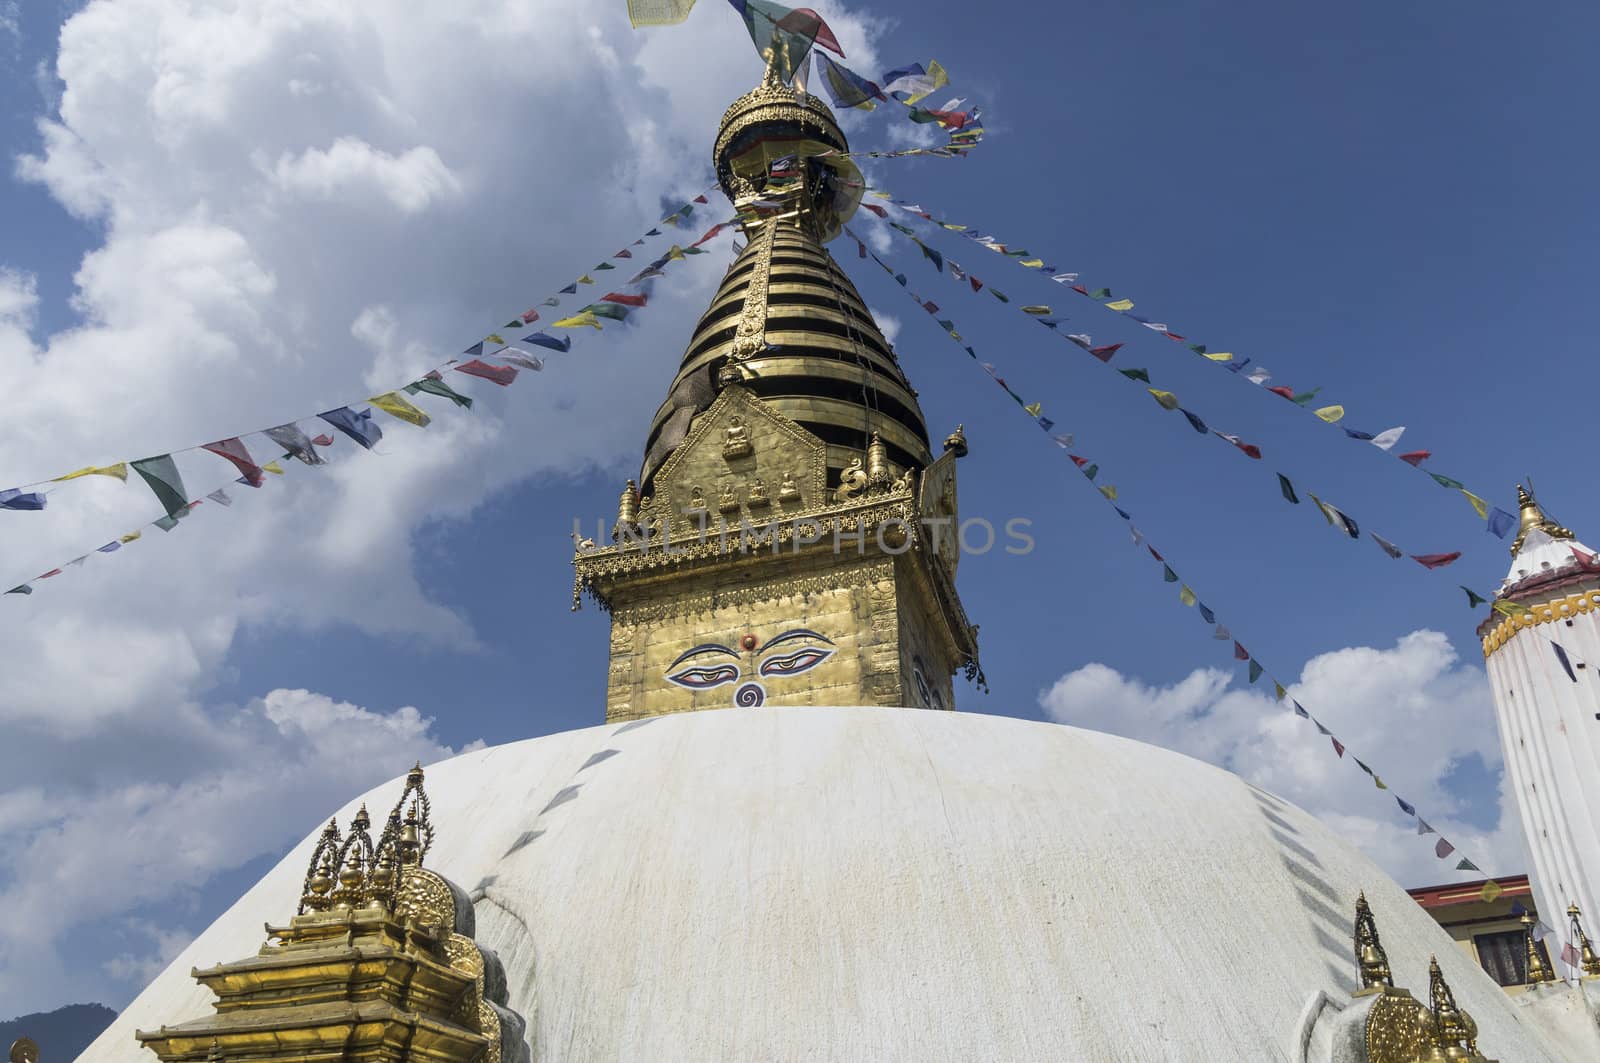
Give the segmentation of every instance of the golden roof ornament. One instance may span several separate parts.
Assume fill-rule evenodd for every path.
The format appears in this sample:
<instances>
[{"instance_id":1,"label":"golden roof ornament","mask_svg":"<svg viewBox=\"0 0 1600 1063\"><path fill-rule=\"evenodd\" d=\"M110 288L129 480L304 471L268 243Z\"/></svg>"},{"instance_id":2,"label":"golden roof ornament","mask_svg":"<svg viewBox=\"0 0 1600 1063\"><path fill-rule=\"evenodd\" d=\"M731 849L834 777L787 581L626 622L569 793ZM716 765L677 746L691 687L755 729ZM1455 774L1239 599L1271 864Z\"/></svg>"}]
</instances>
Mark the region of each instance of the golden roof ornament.
<instances>
[{"instance_id":1,"label":"golden roof ornament","mask_svg":"<svg viewBox=\"0 0 1600 1063\"><path fill-rule=\"evenodd\" d=\"M871 435L867 451L866 469L868 487L875 489L883 489L889 487L893 479L887 455L887 450L878 432L874 431Z\"/></svg>"},{"instance_id":2,"label":"golden roof ornament","mask_svg":"<svg viewBox=\"0 0 1600 1063\"><path fill-rule=\"evenodd\" d=\"M8 1057L10 1063L38 1063L39 1057L38 1044L28 1037L24 1036L16 1039L10 1046Z\"/></svg>"},{"instance_id":3,"label":"golden roof ornament","mask_svg":"<svg viewBox=\"0 0 1600 1063\"><path fill-rule=\"evenodd\" d=\"M1579 944L1580 956L1580 965L1585 977L1589 978L1600 977L1600 957L1596 954L1592 944L1583 929L1578 906L1574 902L1566 911L1571 923L1573 934Z\"/></svg>"},{"instance_id":4,"label":"golden roof ornament","mask_svg":"<svg viewBox=\"0 0 1600 1063\"><path fill-rule=\"evenodd\" d=\"M1540 956L1536 941L1533 936L1535 920L1531 913L1525 911L1520 920L1524 933L1526 956L1526 975L1528 984L1540 984L1555 980L1555 976Z\"/></svg>"},{"instance_id":5,"label":"golden roof ornament","mask_svg":"<svg viewBox=\"0 0 1600 1063\"><path fill-rule=\"evenodd\" d=\"M1359 992L1366 992L1394 986L1386 954L1383 949L1373 915L1363 892L1358 895L1353 936L1361 986Z\"/></svg>"},{"instance_id":6,"label":"golden roof ornament","mask_svg":"<svg viewBox=\"0 0 1600 1063\"><path fill-rule=\"evenodd\" d=\"M617 540L636 527L639 514L639 494L634 480L629 479L620 495L617 520L612 532L612 540Z\"/></svg>"},{"instance_id":7,"label":"golden roof ornament","mask_svg":"<svg viewBox=\"0 0 1600 1063\"><path fill-rule=\"evenodd\" d=\"M1431 956L1429 997L1437 1046L1443 1053L1434 1058L1480 1060L1484 1058L1478 1053L1476 1041L1477 1027L1469 1013L1457 1007L1452 991L1445 980L1436 958Z\"/></svg>"},{"instance_id":8,"label":"golden roof ornament","mask_svg":"<svg viewBox=\"0 0 1600 1063\"><path fill-rule=\"evenodd\" d=\"M1520 514L1519 529L1510 549L1511 556L1515 557L1519 554L1528 534L1535 529L1545 532L1553 539L1570 540L1576 538L1571 530L1558 524L1545 514L1530 491L1523 484L1518 484L1517 489Z\"/></svg>"},{"instance_id":9,"label":"golden roof ornament","mask_svg":"<svg viewBox=\"0 0 1600 1063\"><path fill-rule=\"evenodd\" d=\"M337 852L343 842L335 818L330 820L312 853L302 891L302 895L297 914L327 910L330 906L329 895L335 882Z\"/></svg>"},{"instance_id":10,"label":"golden roof ornament","mask_svg":"<svg viewBox=\"0 0 1600 1063\"><path fill-rule=\"evenodd\" d=\"M964 425L958 424L955 430L944 439L943 450L954 452L957 458L966 457L969 451L968 443L964 433Z\"/></svg>"}]
</instances>

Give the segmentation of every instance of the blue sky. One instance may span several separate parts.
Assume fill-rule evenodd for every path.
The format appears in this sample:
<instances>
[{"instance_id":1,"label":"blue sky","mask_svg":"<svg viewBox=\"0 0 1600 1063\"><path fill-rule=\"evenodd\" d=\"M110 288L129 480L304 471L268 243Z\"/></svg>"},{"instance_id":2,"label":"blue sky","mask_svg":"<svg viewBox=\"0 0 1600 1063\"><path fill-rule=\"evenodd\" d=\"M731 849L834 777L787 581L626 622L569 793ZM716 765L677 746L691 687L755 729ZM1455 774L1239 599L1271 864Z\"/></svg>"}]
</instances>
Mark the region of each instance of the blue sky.
<instances>
[{"instance_id":1,"label":"blue sky","mask_svg":"<svg viewBox=\"0 0 1600 1063\"><path fill-rule=\"evenodd\" d=\"M983 107L989 138L966 160L903 159L869 166L872 183L1031 250L1200 342L1256 359L1284 382L1347 406L1346 423L1371 431L1406 424L1405 447L1432 450L1429 464L1513 511L1515 480L1532 474L1551 512L1593 542L1600 534L1585 425L1597 226L1587 122L1600 78L1589 54L1600 20L1592 5L1557 4L1528 19L1486 3L1401 7L1371 2L1318 11L1277 4L1028 5L1025 20L934 0L854 6L836 22L871 43L871 72L936 56L952 73L951 91ZM374 473L354 497L288 493L296 537L228 544L280 501L264 492L209 525L197 519L157 549L87 566L4 605L17 625L69 640L95 609L95 583L122 599L209 584L206 648L173 696L217 726L278 690L303 691L382 714L415 705L435 747L504 742L601 721L607 621L595 608L569 612L571 519L608 517L726 250L685 264L681 307L648 318L602 370L553 364L467 415L506 425L501 446L416 434L388 464L425 465L430 444L468 454L431 481ZM1501 874L1523 871L1514 839L1496 850L1498 765L1471 612L1457 583L1492 593L1510 561L1458 494L1150 333L950 233L934 245L1015 299L1010 309L938 275L881 226L862 219L895 264L1027 398L1040 400L1190 585L1267 667L1288 683L1317 655L1366 646L1393 655L1413 631L1444 635L1413 677L1347 702L1340 683L1307 679L1307 704L1389 779L1426 757L1387 724L1388 697L1420 697L1437 714L1418 723L1450 755L1415 771L1416 787L1455 804L1442 817L1482 836ZM603 100L557 84L508 87L518 134L438 149L447 168L526 133L527 198L492 201L515 218L482 218L472 188L436 208L363 224L368 289L319 297L341 328L393 288L400 335L435 352L533 302L648 225L657 200L699 189L720 109L760 68L724 5L704 0L686 26L631 33L612 1L543 5L597 50ZM1035 552L965 557L958 587L980 633L988 694L957 683L961 709L1104 726L1157 740L1139 726L1041 698L1065 676L1096 663L1151 699L1232 658L1062 455L894 285L842 243L833 248L890 331L936 437L962 421L973 448L959 470L964 514L1032 520ZM106 443L55 392L74 388L54 351L82 326L115 345L118 322L74 305L83 257L134 229L157 180L124 144L108 209L67 209L69 178L23 177L14 160L43 151L38 119L55 117L57 30L68 8L27 3L13 38L0 31L0 132L9 160L0 184L0 266L33 277L29 365L60 408L0 455L0 480L16 483L274 422L249 394L256 369L166 347L170 381L205 374L180 419L155 399ZM154 924L180 945L317 818L312 809L255 848L243 844L194 869L179 898L150 888L141 902L62 927L52 941L62 966L38 1006L134 992ZM340 507L326 525L397 523L377 554L414 586L418 624L364 622L362 603L382 573L342 586L294 574L325 530L319 506ZM285 329L303 311L293 269L336 271L347 253L316 235L366 208L292 200L282 188L269 202L284 246L261 318L239 317L241 331ZM286 417L359 393L387 357L313 323L302 359L275 362L273 409ZM1256 463L1160 409L1135 385L1014 312L1021 303L1051 303L1099 343L1126 342L1114 365L1143 367L1213 425L1263 447ZM1398 853L1421 844L1345 763L1319 811L1370 819L1389 835L1358 838L1398 874L1448 880L1448 868ZM1465 551L1454 567L1434 573L1335 535L1309 507L1281 500L1276 471L1414 553ZM161 777L109 755L25 788L118 803L107 781ZM250 229L246 210L196 167L163 209ZM187 715L163 722L158 698L103 711L137 718L142 742L184 746ZM856 147L901 143L911 127L890 107L852 123ZM25 713L7 726L57 757L102 724L58 732ZM75 64L86 99L149 55L130 45L125 65ZM628 115L656 123L649 134L556 136ZM167 111L157 88L128 134L157 142ZM1172 744L1208 727L1215 697L1181 713ZM326 52L354 86L369 74L343 41ZM703 40L722 48L711 73L685 61ZM320 111L309 146L348 132ZM116 534L118 514L101 513L79 536ZM462 100L497 94L495 78L471 78ZM266 120L234 95L235 130ZM56 547L7 529L18 552ZM675 77L694 84L678 95L646 95ZM271 117L271 138L296 130L294 115ZM145 370L119 361L110 371L136 384Z\"/></svg>"}]
</instances>

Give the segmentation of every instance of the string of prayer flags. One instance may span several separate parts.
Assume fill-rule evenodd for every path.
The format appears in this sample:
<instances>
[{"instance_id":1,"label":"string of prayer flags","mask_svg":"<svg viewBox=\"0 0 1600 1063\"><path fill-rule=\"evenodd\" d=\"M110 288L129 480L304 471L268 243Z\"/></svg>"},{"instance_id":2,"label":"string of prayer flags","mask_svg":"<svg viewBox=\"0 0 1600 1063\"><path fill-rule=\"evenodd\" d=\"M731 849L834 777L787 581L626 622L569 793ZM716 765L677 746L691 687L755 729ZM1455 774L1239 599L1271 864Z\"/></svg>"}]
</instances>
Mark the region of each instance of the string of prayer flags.
<instances>
[{"instance_id":1,"label":"string of prayer flags","mask_svg":"<svg viewBox=\"0 0 1600 1063\"><path fill-rule=\"evenodd\" d=\"M1096 484L1098 494L1127 526L1134 546L1144 545L1153 560L1161 565L1163 582L1180 584L1178 599L1183 606L1195 608L1206 623L1215 627L1213 638L1232 645L1234 658L1247 664L1248 680L1252 684L1268 673L1265 668L1218 620L1216 613L1202 601L1189 583L1185 582L1171 563L1135 526L1132 515L1120 505L1115 489L1107 490ZM1016 403L1038 423L1038 404L1028 404L1009 386L993 364L981 361L974 347L959 340L954 340ZM1052 440L1091 484L1099 472L1099 466L1082 455L1066 452L1066 447L1071 445L1071 436L1051 436ZM1295 715L1313 724L1321 734L1329 738L1336 755L1342 758L1347 748L1332 732L1297 701L1289 698ZM1416 814L1415 806L1396 795L1401 812L1417 820L1419 834L1433 831ZM1280 703L1286 699L1287 688L1279 679L1271 677L1275 696ZM1379 789L1387 789L1387 784L1363 762L1358 761ZM893 270L874 254L873 259L885 272L893 276ZM920 303L924 300L907 287L902 287L908 298ZM1293 494L1287 480L1283 479L1286 494ZM1048 436L1051 426L1040 423Z\"/></svg>"},{"instance_id":2,"label":"string of prayer flags","mask_svg":"<svg viewBox=\"0 0 1600 1063\"><path fill-rule=\"evenodd\" d=\"M1018 253L993 237L965 224L955 224L934 216L919 204L911 204L884 193L891 204L997 252L1006 257L1018 260L1018 264L1035 272L1041 272L1110 310L1127 316L1149 329L1186 345L1188 350L1215 364L1224 366L1237 374L1249 360L1236 363L1231 353L1212 355L1204 344L1188 342L1187 337L1176 332L1164 324L1131 314L1136 304L1129 298L1115 298L1109 288L1091 289L1077 282L1077 274L1062 274L1025 252ZM1262 388L1305 408L1324 423L1338 425L1346 415L1345 406L1334 404L1310 409L1319 388L1300 394L1285 386L1267 386L1272 374L1259 366L1245 377ZM1393 455L1393 450L1405 427L1394 428L1375 434L1341 426L1349 438L1369 442L1409 465L1419 468L1432 454L1426 449ZM1481 497L1466 490L1465 485L1451 477L1430 473L1435 482L1445 488L1463 492L1481 519L1487 519L1488 505Z\"/></svg>"}]
</instances>

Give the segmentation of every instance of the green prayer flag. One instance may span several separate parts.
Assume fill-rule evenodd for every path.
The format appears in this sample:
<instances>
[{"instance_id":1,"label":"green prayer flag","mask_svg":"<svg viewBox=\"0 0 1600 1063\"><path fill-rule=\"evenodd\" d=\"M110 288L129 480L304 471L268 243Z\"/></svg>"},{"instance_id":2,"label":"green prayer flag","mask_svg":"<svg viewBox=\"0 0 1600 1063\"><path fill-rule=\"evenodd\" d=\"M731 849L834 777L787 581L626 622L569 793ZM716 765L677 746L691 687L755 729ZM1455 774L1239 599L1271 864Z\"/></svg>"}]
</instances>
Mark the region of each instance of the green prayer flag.
<instances>
[{"instance_id":1,"label":"green prayer flag","mask_svg":"<svg viewBox=\"0 0 1600 1063\"><path fill-rule=\"evenodd\" d=\"M1083 472L1086 477L1092 481L1098 473L1098 464L1091 464L1083 469Z\"/></svg>"},{"instance_id":2,"label":"green prayer flag","mask_svg":"<svg viewBox=\"0 0 1600 1063\"><path fill-rule=\"evenodd\" d=\"M995 288L991 286L988 290L998 299L1004 303L1009 303L1009 297Z\"/></svg>"},{"instance_id":3,"label":"green prayer flag","mask_svg":"<svg viewBox=\"0 0 1600 1063\"><path fill-rule=\"evenodd\" d=\"M1441 486L1451 489L1455 489L1459 490L1464 488L1464 484L1450 477L1436 473L1429 473L1430 476Z\"/></svg>"},{"instance_id":4,"label":"green prayer flag","mask_svg":"<svg viewBox=\"0 0 1600 1063\"><path fill-rule=\"evenodd\" d=\"M1467 594L1469 601L1469 608L1474 608L1482 604L1486 604L1488 600L1474 592L1472 589L1462 585L1458 585Z\"/></svg>"},{"instance_id":5,"label":"green prayer flag","mask_svg":"<svg viewBox=\"0 0 1600 1063\"><path fill-rule=\"evenodd\" d=\"M1292 504L1299 504L1299 499L1294 490L1292 483L1283 474L1279 473L1278 477L1280 484L1280 489L1285 499Z\"/></svg>"},{"instance_id":6,"label":"green prayer flag","mask_svg":"<svg viewBox=\"0 0 1600 1063\"><path fill-rule=\"evenodd\" d=\"M1140 368L1118 370L1121 374L1133 380L1142 381L1149 384L1151 380L1146 369Z\"/></svg>"},{"instance_id":7,"label":"green prayer flag","mask_svg":"<svg viewBox=\"0 0 1600 1063\"><path fill-rule=\"evenodd\" d=\"M1163 565L1164 571L1163 576L1164 582L1178 582L1180 577L1167 565Z\"/></svg>"},{"instance_id":8,"label":"green prayer flag","mask_svg":"<svg viewBox=\"0 0 1600 1063\"><path fill-rule=\"evenodd\" d=\"M608 262L603 262L593 267L595 271L611 270L615 269L615 266Z\"/></svg>"},{"instance_id":9,"label":"green prayer flag","mask_svg":"<svg viewBox=\"0 0 1600 1063\"><path fill-rule=\"evenodd\" d=\"M28 584L24 583L5 592L7 594L14 594L31 595L33 591L32 587Z\"/></svg>"},{"instance_id":10,"label":"green prayer flag","mask_svg":"<svg viewBox=\"0 0 1600 1063\"><path fill-rule=\"evenodd\" d=\"M1315 399L1316 395L1322 390L1320 386L1307 392L1296 395L1291 400L1298 405L1305 406Z\"/></svg>"},{"instance_id":11,"label":"green prayer flag","mask_svg":"<svg viewBox=\"0 0 1600 1063\"><path fill-rule=\"evenodd\" d=\"M471 398L455 391L442 381L431 377L426 377L407 385L404 389L407 393L414 394L424 392L447 398L454 402L457 406L470 409L473 402Z\"/></svg>"},{"instance_id":12,"label":"green prayer flag","mask_svg":"<svg viewBox=\"0 0 1600 1063\"><path fill-rule=\"evenodd\" d=\"M1109 299L1113 297L1110 288L1099 288L1090 292L1090 298L1097 299Z\"/></svg>"},{"instance_id":13,"label":"green prayer flag","mask_svg":"<svg viewBox=\"0 0 1600 1063\"><path fill-rule=\"evenodd\" d=\"M626 319L630 311L629 307L613 302L601 302L588 305L577 313L591 313L597 317L620 321Z\"/></svg>"},{"instance_id":14,"label":"green prayer flag","mask_svg":"<svg viewBox=\"0 0 1600 1063\"><path fill-rule=\"evenodd\" d=\"M187 508L188 502L184 485L175 463L169 453L131 462L133 467L147 483L163 505L169 517L175 517Z\"/></svg>"},{"instance_id":15,"label":"green prayer flag","mask_svg":"<svg viewBox=\"0 0 1600 1063\"><path fill-rule=\"evenodd\" d=\"M1281 684L1274 682L1275 692L1275 696L1276 700L1281 701L1286 697L1286 690Z\"/></svg>"},{"instance_id":16,"label":"green prayer flag","mask_svg":"<svg viewBox=\"0 0 1600 1063\"><path fill-rule=\"evenodd\" d=\"M1189 344L1187 348L1199 355L1204 355L1207 351L1207 346L1203 344Z\"/></svg>"},{"instance_id":17,"label":"green prayer flag","mask_svg":"<svg viewBox=\"0 0 1600 1063\"><path fill-rule=\"evenodd\" d=\"M1471 860L1464 857L1456 866L1456 870L1482 871Z\"/></svg>"},{"instance_id":18,"label":"green prayer flag","mask_svg":"<svg viewBox=\"0 0 1600 1063\"><path fill-rule=\"evenodd\" d=\"M1249 662L1249 682L1252 684L1256 682L1264 672L1263 667L1252 657Z\"/></svg>"}]
</instances>

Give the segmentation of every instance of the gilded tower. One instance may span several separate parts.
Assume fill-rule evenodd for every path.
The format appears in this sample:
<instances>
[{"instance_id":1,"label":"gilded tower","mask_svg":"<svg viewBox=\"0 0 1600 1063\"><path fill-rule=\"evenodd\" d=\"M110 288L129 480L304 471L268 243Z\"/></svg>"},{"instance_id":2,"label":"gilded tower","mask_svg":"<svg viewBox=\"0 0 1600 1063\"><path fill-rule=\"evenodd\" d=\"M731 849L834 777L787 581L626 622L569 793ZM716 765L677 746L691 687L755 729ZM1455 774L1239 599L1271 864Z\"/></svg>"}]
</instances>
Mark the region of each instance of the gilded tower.
<instances>
[{"instance_id":1,"label":"gilded tower","mask_svg":"<svg viewBox=\"0 0 1600 1063\"><path fill-rule=\"evenodd\" d=\"M836 119L821 101L782 84L771 62L761 84L727 109L714 144L716 171L746 240L693 334L665 401L651 422L640 477L624 487L610 544L579 543L574 604L586 592L612 615L607 721L706 708L762 705L872 705L953 709L953 675L978 676L976 628L968 623L953 585L958 558L954 464L968 449L959 427L934 455L915 391L858 293L825 247L856 209L864 188Z\"/></svg>"}]
</instances>

